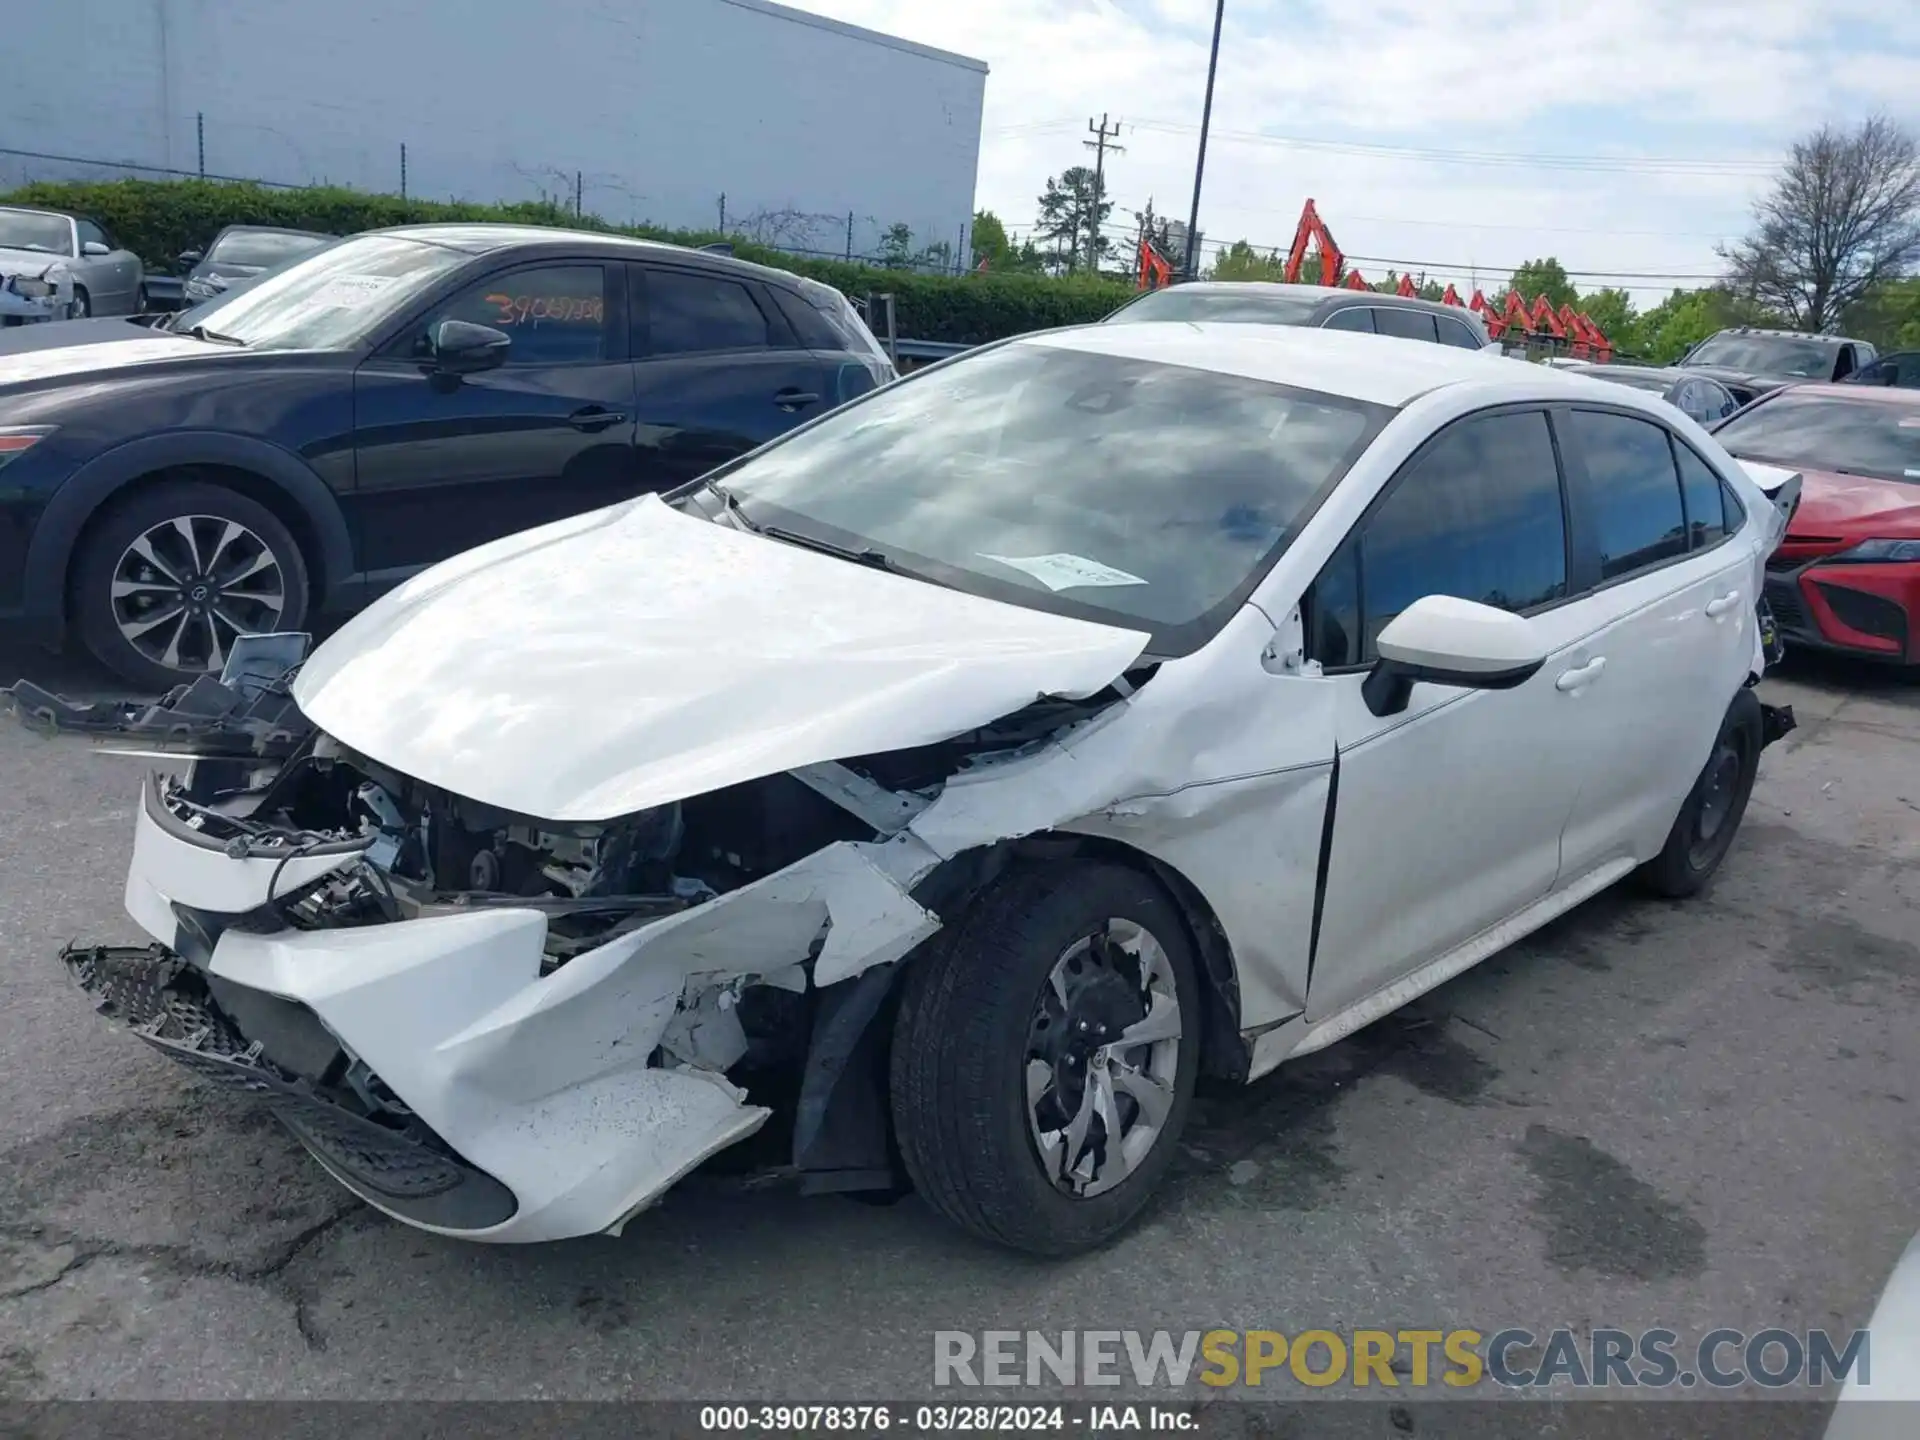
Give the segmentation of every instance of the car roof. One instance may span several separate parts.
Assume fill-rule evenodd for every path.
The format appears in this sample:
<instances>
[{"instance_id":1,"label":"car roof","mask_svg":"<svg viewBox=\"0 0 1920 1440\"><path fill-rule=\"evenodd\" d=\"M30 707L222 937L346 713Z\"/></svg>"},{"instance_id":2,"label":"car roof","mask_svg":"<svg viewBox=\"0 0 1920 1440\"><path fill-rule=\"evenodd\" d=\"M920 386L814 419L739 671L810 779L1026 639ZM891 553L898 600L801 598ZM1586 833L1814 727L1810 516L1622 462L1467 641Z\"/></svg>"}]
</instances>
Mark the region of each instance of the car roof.
<instances>
[{"instance_id":1,"label":"car roof","mask_svg":"<svg viewBox=\"0 0 1920 1440\"><path fill-rule=\"evenodd\" d=\"M1676 381L1682 379L1710 379L1711 377L1692 376L1683 370L1670 367L1647 366L1628 364L1582 362L1564 367L1573 373L1598 376L1603 378L1610 373L1631 376L1644 376Z\"/></svg>"},{"instance_id":2,"label":"car roof","mask_svg":"<svg viewBox=\"0 0 1920 1440\"><path fill-rule=\"evenodd\" d=\"M42 207L11 205L0 205L0 212L32 214L55 218L72 220L76 217L70 212L47 209Z\"/></svg>"},{"instance_id":3,"label":"car roof","mask_svg":"<svg viewBox=\"0 0 1920 1440\"><path fill-rule=\"evenodd\" d=\"M285 226L242 224L230 224L222 227L220 234L227 234L236 232L291 235L311 238L334 239L339 237L328 232L321 232Z\"/></svg>"},{"instance_id":4,"label":"car roof","mask_svg":"<svg viewBox=\"0 0 1920 1440\"><path fill-rule=\"evenodd\" d=\"M1897 407L1920 408L1920 391L1913 388L1827 382L1811 382L1786 386L1774 391L1775 395L1813 395L1817 397L1885 404Z\"/></svg>"},{"instance_id":5,"label":"car roof","mask_svg":"<svg viewBox=\"0 0 1920 1440\"><path fill-rule=\"evenodd\" d=\"M1746 335L1814 341L1836 348L1841 345L1861 343L1849 337L1830 335L1788 329L1743 326L1723 328L1710 338L1717 338L1722 335Z\"/></svg>"},{"instance_id":6,"label":"car roof","mask_svg":"<svg viewBox=\"0 0 1920 1440\"><path fill-rule=\"evenodd\" d=\"M1260 297L1285 298L1303 297L1324 302L1343 301L1354 305L1383 306L1424 310L1472 319L1475 313L1463 307L1427 299L1346 287L1266 281L1195 281L1180 285L1177 289Z\"/></svg>"},{"instance_id":7,"label":"car roof","mask_svg":"<svg viewBox=\"0 0 1920 1440\"><path fill-rule=\"evenodd\" d=\"M1251 323L1167 321L1148 325L1096 325L1036 332L1009 343L1082 350L1233 375L1397 408L1428 392L1455 384L1526 379L1545 397L1586 398L1612 404L1635 393L1609 383L1478 350L1466 350L1425 341L1305 327Z\"/></svg>"},{"instance_id":8,"label":"car roof","mask_svg":"<svg viewBox=\"0 0 1920 1440\"><path fill-rule=\"evenodd\" d=\"M747 272L799 288L804 277L772 267L757 264L727 254L609 232L534 225L476 222L444 222L435 224L388 227L367 233L402 236L478 256L517 246L568 246L607 256L669 258L681 261L693 258L736 272Z\"/></svg>"}]
</instances>

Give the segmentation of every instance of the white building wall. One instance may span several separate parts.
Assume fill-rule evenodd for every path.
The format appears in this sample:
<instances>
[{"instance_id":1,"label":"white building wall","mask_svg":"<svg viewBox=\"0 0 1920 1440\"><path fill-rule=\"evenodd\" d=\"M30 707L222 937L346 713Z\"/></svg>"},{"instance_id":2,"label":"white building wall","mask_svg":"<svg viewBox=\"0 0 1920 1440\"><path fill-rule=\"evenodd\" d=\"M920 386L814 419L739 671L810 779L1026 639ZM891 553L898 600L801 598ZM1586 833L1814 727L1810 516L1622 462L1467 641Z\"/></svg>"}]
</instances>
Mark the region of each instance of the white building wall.
<instances>
[{"instance_id":1,"label":"white building wall","mask_svg":"<svg viewBox=\"0 0 1920 1440\"><path fill-rule=\"evenodd\" d=\"M100 178L117 172L106 162L193 173L209 174L292 184L325 182L398 193L404 144L408 194L479 202L554 197L572 203L577 178L584 210L612 220L709 229L720 223L722 195L729 228L789 248L843 254L851 215L854 254L875 252L888 225L907 223L916 247L942 242L960 248L973 210L986 65L756 0L55 0L16 7L6 23L4 84L0 84L0 187L31 179Z\"/></svg>"}]
</instances>

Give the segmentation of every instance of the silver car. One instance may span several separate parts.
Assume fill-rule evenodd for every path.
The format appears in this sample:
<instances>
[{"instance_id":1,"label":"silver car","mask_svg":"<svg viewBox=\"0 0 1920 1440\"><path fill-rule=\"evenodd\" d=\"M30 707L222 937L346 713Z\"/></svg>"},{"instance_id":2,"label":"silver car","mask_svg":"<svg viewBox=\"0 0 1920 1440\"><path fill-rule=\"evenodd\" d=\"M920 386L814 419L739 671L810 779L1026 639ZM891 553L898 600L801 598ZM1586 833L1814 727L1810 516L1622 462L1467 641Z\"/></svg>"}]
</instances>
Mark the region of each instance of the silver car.
<instances>
[{"instance_id":1,"label":"silver car","mask_svg":"<svg viewBox=\"0 0 1920 1440\"><path fill-rule=\"evenodd\" d=\"M117 243L98 222L60 212L16 207L0 207L0 324L10 325L51 320L141 313L146 307L145 275L140 258Z\"/></svg>"}]
</instances>

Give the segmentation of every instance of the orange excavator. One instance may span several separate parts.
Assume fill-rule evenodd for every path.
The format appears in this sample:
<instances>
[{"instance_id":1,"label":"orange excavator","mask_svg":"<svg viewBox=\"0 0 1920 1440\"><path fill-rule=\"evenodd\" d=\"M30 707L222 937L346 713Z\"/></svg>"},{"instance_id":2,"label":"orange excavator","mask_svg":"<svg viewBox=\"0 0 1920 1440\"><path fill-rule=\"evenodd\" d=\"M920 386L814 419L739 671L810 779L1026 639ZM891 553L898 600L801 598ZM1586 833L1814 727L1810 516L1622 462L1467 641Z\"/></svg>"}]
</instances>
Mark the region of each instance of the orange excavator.
<instances>
[{"instance_id":1,"label":"orange excavator","mask_svg":"<svg viewBox=\"0 0 1920 1440\"><path fill-rule=\"evenodd\" d=\"M1465 303L1450 282L1441 301L1479 314L1493 340L1509 335L1521 339L1543 338L1568 344L1573 358L1591 358L1604 363L1612 358L1610 341L1589 316L1566 303L1556 309L1545 295L1536 296L1531 305L1510 290L1503 306L1497 307L1477 288ZM1310 197L1305 202L1282 274L1287 283L1300 283L1308 255L1317 248L1318 284L1360 290L1371 288L1359 271L1346 268L1345 257ZM1144 237L1140 248L1139 289L1158 288L1172 282L1173 269ZM1395 294L1414 297L1419 292L1410 274L1400 276Z\"/></svg>"}]
</instances>

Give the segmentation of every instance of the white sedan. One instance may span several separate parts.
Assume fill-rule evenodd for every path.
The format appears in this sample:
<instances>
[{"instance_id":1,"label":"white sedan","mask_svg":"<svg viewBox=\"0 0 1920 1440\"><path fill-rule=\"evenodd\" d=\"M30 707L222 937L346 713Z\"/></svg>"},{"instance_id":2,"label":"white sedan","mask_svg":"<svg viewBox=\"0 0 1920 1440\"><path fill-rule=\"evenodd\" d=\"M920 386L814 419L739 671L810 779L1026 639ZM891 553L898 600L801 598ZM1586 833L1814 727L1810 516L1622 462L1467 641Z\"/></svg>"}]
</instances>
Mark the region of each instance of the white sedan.
<instances>
[{"instance_id":1,"label":"white sedan","mask_svg":"<svg viewBox=\"0 0 1920 1440\"><path fill-rule=\"evenodd\" d=\"M1247 1080L1347 1036L1628 876L1669 897L1697 892L1727 857L1765 745L1792 723L1753 691L1767 661L1756 601L1798 479L1744 467L1658 397L1468 351L1329 331L1200 324L1049 331L972 352L837 410L667 498L648 496L490 544L415 576L278 680L303 637L243 641L219 684L157 709L77 707L17 686L21 714L44 728L116 733L210 757L146 788L125 900L152 947L70 949L65 959L106 1013L190 1067L258 1094L341 1183L400 1221L473 1240L517 1242L617 1231L691 1168L782 1114L781 1146L811 1190L919 1192L934 1209L988 1241L1053 1256L1098 1246L1136 1217L1169 1167L1200 1074Z\"/></svg>"}]
</instances>

